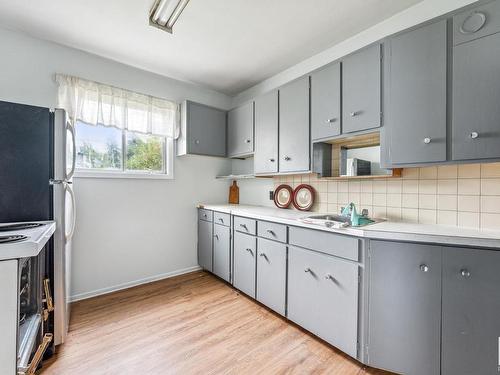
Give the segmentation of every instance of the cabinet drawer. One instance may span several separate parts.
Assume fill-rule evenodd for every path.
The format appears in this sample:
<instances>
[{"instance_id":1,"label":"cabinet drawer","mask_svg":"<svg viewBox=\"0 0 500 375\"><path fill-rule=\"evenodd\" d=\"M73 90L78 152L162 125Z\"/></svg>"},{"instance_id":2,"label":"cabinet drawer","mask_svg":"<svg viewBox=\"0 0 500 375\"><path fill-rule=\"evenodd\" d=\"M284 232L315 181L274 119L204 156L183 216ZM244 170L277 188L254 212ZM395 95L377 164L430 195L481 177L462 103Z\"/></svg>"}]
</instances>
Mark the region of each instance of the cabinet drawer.
<instances>
[{"instance_id":1,"label":"cabinet drawer","mask_svg":"<svg viewBox=\"0 0 500 375\"><path fill-rule=\"evenodd\" d=\"M275 223L263 221L259 221L257 226L258 232L258 236L261 237L270 239L275 240L281 242L286 242L287 238L287 229L286 225Z\"/></svg>"},{"instance_id":2,"label":"cabinet drawer","mask_svg":"<svg viewBox=\"0 0 500 375\"><path fill-rule=\"evenodd\" d=\"M230 226L230 214L218 212L214 212L213 215L214 215L213 219L214 223L223 225L228 226Z\"/></svg>"},{"instance_id":3,"label":"cabinet drawer","mask_svg":"<svg viewBox=\"0 0 500 375\"><path fill-rule=\"evenodd\" d=\"M234 287L240 290L244 293L254 298L255 298L256 274L256 237L237 232L234 234L234 268L233 283Z\"/></svg>"},{"instance_id":4,"label":"cabinet drawer","mask_svg":"<svg viewBox=\"0 0 500 375\"><path fill-rule=\"evenodd\" d=\"M329 254L356 261L359 261L359 239L341 235L334 234L322 231L293 227L289 227L289 243L301 247Z\"/></svg>"},{"instance_id":5,"label":"cabinet drawer","mask_svg":"<svg viewBox=\"0 0 500 375\"><path fill-rule=\"evenodd\" d=\"M500 2L496 1L491 2L491 3L468 10L453 17L453 43L456 45L496 33L500 32Z\"/></svg>"},{"instance_id":6,"label":"cabinet drawer","mask_svg":"<svg viewBox=\"0 0 500 375\"><path fill-rule=\"evenodd\" d=\"M235 216L234 219L234 229L237 231L253 235L256 235L256 220L251 219L242 217Z\"/></svg>"},{"instance_id":7,"label":"cabinet drawer","mask_svg":"<svg viewBox=\"0 0 500 375\"><path fill-rule=\"evenodd\" d=\"M288 288L288 318L353 357L357 357L358 303L358 264L311 251L290 247L289 251Z\"/></svg>"},{"instance_id":8,"label":"cabinet drawer","mask_svg":"<svg viewBox=\"0 0 500 375\"><path fill-rule=\"evenodd\" d=\"M213 216L213 212L209 210L203 209L198 209L198 218L201 220L212 222Z\"/></svg>"}]
</instances>

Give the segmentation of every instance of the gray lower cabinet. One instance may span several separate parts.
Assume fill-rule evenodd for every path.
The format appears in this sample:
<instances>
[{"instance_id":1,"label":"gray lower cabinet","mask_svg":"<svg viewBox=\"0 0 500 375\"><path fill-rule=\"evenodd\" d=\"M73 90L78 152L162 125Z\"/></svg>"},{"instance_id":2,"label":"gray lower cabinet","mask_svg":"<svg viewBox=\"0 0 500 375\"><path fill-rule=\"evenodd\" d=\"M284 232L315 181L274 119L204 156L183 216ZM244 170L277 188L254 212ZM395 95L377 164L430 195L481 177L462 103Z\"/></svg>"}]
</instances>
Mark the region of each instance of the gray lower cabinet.
<instances>
[{"instance_id":1,"label":"gray lower cabinet","mask_svg":"<svg viewBox=\"0 0 500 375\"><path fill-rule=\"evenodd\" d=\"M248 156L252 154L254 150L254 107L253 102L251 102L234 109L228 112L228 131L227 129L228 138L227 153L229 157L239 157Z\"/></svg>"},{"instance_id":2,"label":"gray lower cabinet","mask_svg":"<svg viewBox=\"0 0 500 375\"><path fill-rule=\"evenodd\" d=\"M181 131L180 136L177 142L177 155L193 154L226 157L226 147L227 113L226 111L190 101L184 101L182 105L181 126Z\"/></svg>"},{"instance_id":3,"label":"gray lower cabinet","mask_svg":"<svg viewBox=\"0 0 500 375\"><path fill-rule=\"evenodd\" d=\"M200 220L198 222L198 262L199 266L208 271L212 271L213 249L213 225L211 221Z\"/></svg>"},{"instance_id":4,"label":"gray lower cabinet","mask_svg":"<svg viewBox=\"0 0 500 375\"><path fill-rule=\"evenodd\" d=\"M442 375L479 374L498 374L500 363L499 353L500 347L500 251L453 248L445 248L443 254L442 344Z\"/></svg>"},{"instance_id":5,"label":"gray lower cabinet","mask_svg":"<svg viewBox=\"0 0 500 375\"><path fill-rule=\"evenodd\" d=\"M289 251L288 276L288 318L356 359L357 353L358 313L358 264L312 251L291 247Z\"/></svg>"},{"instance_id":6,"label":"gray lower cabinet","mask_svg":"<svg viewBox=\"0 0 500 375\"><path fill-rule=\"evenodd\" d=\"M369 309L367 361L370 366L409 375L431 375L440 373L441 316L441 247L428 245L378 241L370 241L369 258Z\"/></svg>"},{"instance_id":7,"label":"gray lower cabinet","mask_svg":"<svg viewBox=\"0 0 500 375\"><path fill-rule=\"evenodd\" d=\"M313 141L323 139L330 138L341 134L341 63L334 63L320 70L311 73L311 137Z\"/></svg>"},{"instance_id":8,"label":"gray lower cabinet","mask_svg":"<svg viewBox=\"0 0 500 375\"><path fill-rule=\"evenodd\" d=\"M376 44L344 58L342 62L342 104L343 108L342 123L342 133L349 133L374 128L381 126L381 44Z\"/></svg>"},{"instance_id":9,"label":"gray lower cabinet","mask_svg":"<svg viewBox=\"0 0 500 375\"><path fill-rule=\"evenodd\" d=\"M257 300L280 314L284 316L286 308L286 280L287 258L287 246L284 244L265 239L257 238L257 273L256 296Z\"/></svg>"},{"instance_id":10,"label":"gray lower cabinet","mask_svg":"<svg viewBox=\"0 0 500 375\"><path fill-rule=\"evenodd\" d=\"M500 158L500 32L492 35L461 44L453 48L453 78L452 123L452 160L468 160L477 159Z\"/></svg>"},{"instance_id":11,"label":"gray lower cabinet","mask_svg":"<svg viewBox=\"0 0 500 375\"><path fill-rule=\"evenodd\" d=\"M213 273L226 281L230 282L230 227L220 224L214 223L213 232L214 230L213 241Z\"/></svg>"},{"instance_id":12,"label":"gray lower cabinet","mask_svg":"<svg viewBox=\"0 0 500 375\"><path fill-rule=\"evenodd\" d=\"M234 260L233 269L234 267L233 284L235 287L251 297L255 298L256 276L256 237L235 231L234 234L233 250L234 256Z\"/></svg>"},{"instance_id":13,"label":"gray lower cabinet","mask_svg":"<svg viewBox=\"0 0 500 375\"><path fill-rule=\"evenodd\" d=\"M279 95L279 172L289 172L308 171L310 168L310 135L309 112L309 77L302 77L280 88Z\"/></svg>"},{"instance_id":14,"label":"gray lower cabinet","mask_svg":"<svg viewBox=\"0 0 500 375\"><path fill-rule=\"evenodd\" d=\"M386 63L387 73L385 77L385 124L390 164L409 164L446 161L447 75L447 21L443 20L438 22L401 34L390 39L386 44Z\"/></svg>"},{"instance_id":15,"label":"gray lower cabinet","mask_svg":"<svg viewBox=\"0 0 500 375\"><path fill-rule=\"evenodd\" d=\"M255 142L254 165L254 174L261 174L278 173L278 91L273 91L255 99L254 103L255 107Z\"/></svg>"}]
</instances>

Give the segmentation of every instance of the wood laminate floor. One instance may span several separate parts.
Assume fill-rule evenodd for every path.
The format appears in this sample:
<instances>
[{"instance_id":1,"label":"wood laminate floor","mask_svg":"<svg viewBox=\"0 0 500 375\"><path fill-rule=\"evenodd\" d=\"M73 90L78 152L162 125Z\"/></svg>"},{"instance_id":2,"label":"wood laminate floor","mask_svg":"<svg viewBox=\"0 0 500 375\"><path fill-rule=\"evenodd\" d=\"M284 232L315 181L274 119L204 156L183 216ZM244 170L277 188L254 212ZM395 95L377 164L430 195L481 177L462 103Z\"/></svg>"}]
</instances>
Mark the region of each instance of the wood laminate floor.
<instances>
[{"instance_id":1,"label":"wood laminate floor","mask_svg":"<svg viewBox=\"0 0 500 375\"><path fill-rule=\"evenodd\" d=\"M58 351L55 357L44 364L40 374L75 375L127 374L142 375L173 374L317 374L321 373L334 375L389 374L385 372L368 368L265 308L208 273L200 271L74 303L72 307L72 317L67 341Z\"/></svg>"}]
</instances>

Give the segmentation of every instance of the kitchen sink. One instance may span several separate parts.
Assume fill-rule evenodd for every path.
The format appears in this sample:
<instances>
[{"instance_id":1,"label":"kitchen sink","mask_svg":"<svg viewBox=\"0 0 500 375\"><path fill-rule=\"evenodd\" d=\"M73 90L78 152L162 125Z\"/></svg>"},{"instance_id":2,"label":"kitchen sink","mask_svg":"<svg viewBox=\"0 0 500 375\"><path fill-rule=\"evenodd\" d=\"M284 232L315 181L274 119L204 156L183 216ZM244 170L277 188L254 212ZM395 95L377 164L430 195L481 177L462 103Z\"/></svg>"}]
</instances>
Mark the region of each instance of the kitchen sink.
<instances>
[{"instance_id":1,"label":"kitchen sink","mask_svg":"<svg viewBox=\"0 0 500 375\"><path fill-rule=\"evenodd\" d=\"M315 224L318 225L325 226L329 228L339 228L350 227L352 223L349 217L343 215L337 214L318 214L316 215L312 215L301 218L299 220L305 223ZM376 223L383 220L378 220L370 219L366 217L361 217L360 222L362 224L355 227L360 227Z\"/></svg>"}]
</instances>

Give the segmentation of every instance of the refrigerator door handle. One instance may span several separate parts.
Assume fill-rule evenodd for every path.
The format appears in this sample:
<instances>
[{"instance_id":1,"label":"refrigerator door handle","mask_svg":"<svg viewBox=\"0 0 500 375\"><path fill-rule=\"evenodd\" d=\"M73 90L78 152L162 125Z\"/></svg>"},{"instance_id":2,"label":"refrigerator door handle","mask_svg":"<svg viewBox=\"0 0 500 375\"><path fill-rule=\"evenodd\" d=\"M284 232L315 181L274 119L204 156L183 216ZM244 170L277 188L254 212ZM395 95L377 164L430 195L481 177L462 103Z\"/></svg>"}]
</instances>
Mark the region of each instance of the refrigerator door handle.
<instances>
[{"instance_id":1,"label":"refrigerator door handle","mask_svg":"<svg viewBox=\"0 0 500 375\"><path fill-rule=\"evenodd\" d=\"M72 141L72 164L70 172L66 174L66 179L69 180L73 177L75 171L76 165L76 140L74 127L72 126L70 122L66 122L66 129L71 133Z\"/></svg>"},{"instance_id":2,"label":"refrigerator door handle","mask_svg":"<svg viewBox=\"0 0 500 375\"><path fill-rule=\"evenodd\" d=\"M70 185L66 185L66 191L70 194L72 205L71 229L68 234L67 232L65 235L67 243L71 240L74 234L76 222L76 201L74 192Z\"/></svg>"}]
</instances>

